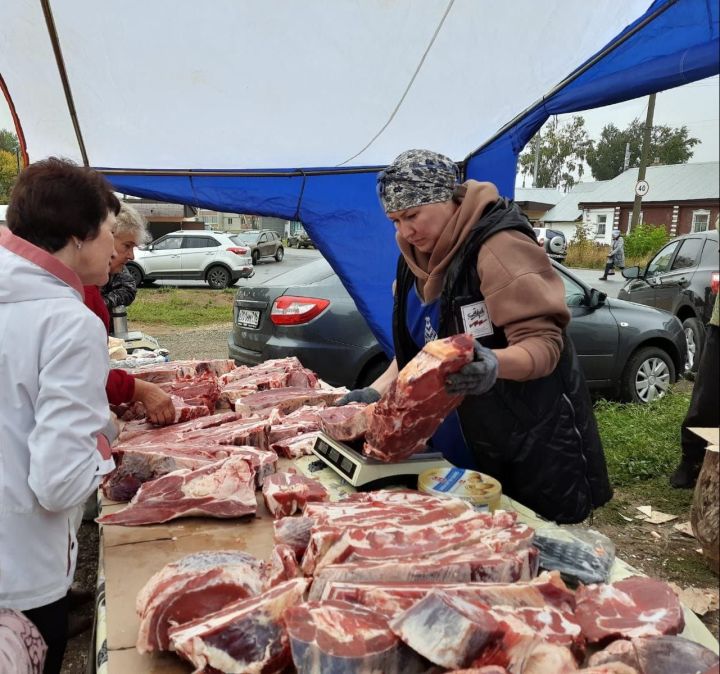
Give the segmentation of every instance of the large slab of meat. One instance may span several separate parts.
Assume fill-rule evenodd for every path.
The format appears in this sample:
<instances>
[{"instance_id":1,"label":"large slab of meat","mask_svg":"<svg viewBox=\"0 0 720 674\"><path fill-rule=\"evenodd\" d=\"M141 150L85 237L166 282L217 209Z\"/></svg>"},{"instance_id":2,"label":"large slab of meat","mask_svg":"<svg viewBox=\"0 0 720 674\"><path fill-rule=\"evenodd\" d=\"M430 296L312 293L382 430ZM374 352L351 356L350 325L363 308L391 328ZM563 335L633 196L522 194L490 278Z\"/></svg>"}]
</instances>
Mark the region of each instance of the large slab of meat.
<instances>
[{"instance_id":1,"label":"large slab of meat","mask_svg":"<svg viewBox=\"0 0 720 674\"><path fill-rule=\"evenodd\" d=\"M537 575L537 550L533 547L512 552L502 553L480 556L470 548L425 558L339 564L328 565L315 574L310 594L310 599L319 599L323 594L326 585L331 582L427 582L450 583L488 582L507 583L529 580Z\"/></svg>"},{"instance_id":2,"label":"large slab of meat","mask_svg":"<svg viewBox=\"0 0 720 674\"><path fill-rule=\"evenodd\" d=\"M353 441L364 437L368 430L369 416L366 412L368 406L363 403L350 403L340 407L329 407L319 412L323 431L328 435L338 441L345 442Z\"/></svg>"},{"instance_id":3,"label":"large slab of meat","mask_svg":"<svg viewBox=\"0 0 720 674\"><path fill-rule=\"evenodd\" d=\"M290 642L281 617L285 611L301 601L308 584L307 579L294 579L280 584L256 597L235 602L214 613L171 629L169 633L173 649L195 666L195 674L206 672L255 672L265 674L274 674L282 672L291 664Z\"/></svg>"},{"instance_id":4,"label":"large slab of meat","mask_svg":"<svg viewBox=\"0 0 720 674\"><path fill-rule=\"evenodd\" d=\"M198 360L172 361L164 363L138 367L132 370L134 376L141 379L155 383L160 383L178 380L190 380L201 376L205 374L218 377L235 369L234 361L230 360L221 359L217 360Z\"/></svg>"},{"instance_id":5,"label":"large slab of meat","mask_svg":"<svg viewBox=\"0 0 720 674\"><path fill-rule=\"evenodd\" d=\"M126 443L132 441L133 445L158 442L163 439L167 440L167 436L174 438L182 438L184 433L209 428L216 427L229 422L238 420L239 416L233 411L226 411L203 417L190 421L173 425L169 427L159 428L144 421L133 422L126 424L119 436L119 443Z\"/></svg>"},{"instance_id":6,"label":"large slab of meat","mask_svg":"<svg viewBox=\"0 0 720 674\"><path fill-rule=\"evenodd\" d=\"M284 545L276 545L273 550L265 567L265 588L268 589L277 585L282 582L303 576L294 551L290 546Z\"/></svg>"},{"instance_id":7,"label":"large slab of meat","mask_svg":"<svg viewBox=\"0 0 720 674\"><path fill-rule=\"evenodd\" d=\"M192 404L181 397L172 393L170 396L174 409L174 424L192 420L201 417L208 416L215 406L209 407L204 403L200 404Z\"/></svg>"},{"instance_id":8,"label":"large slab of meat","mask_svg":"<svg viewBox=\"0 0 720 674\"><path fill-rule=\"evenodd\" d=\"M244 397L236 403L235 410L243 416L260 415L268 415L274 411L284 414L289 413L305 405L332 404L346 393L347 389L342 388L336 389L314 389L299 387L286 387L253 393Z\"/></svg>"},{"instance_id":9,"label":"large slab of meat","mask_svg":"<svg viewBox=\"0 0 720 674\"><path fill-rule=\"evenodd\" d=\"M98 518L98 523L131 526L162 523L181 517L200 516L222 518L232 518L255 514L256 506L253 469L245 459L238 457L231 457L194 470L179 470L142 485L125 509Z\"/></svg>"},{"instance_id":10,"label":"large slab of meat","mask_svg":"<svg viewBox=\"0 0 720 674\"><path fill-rule=\"evenodd\" d=\"M210 414L214 413L216 404L220 396L220 389L217 378L213 376L203 376L202 378L191 380L181 380L159 384L160 388L170 395L176 396L182 399L189 405L206 407Z\"/></svg>"},{"instance_id":11,"label":"large slab of meat","mask_svg":"<svg viewBox=\"0 0 720 674\"><path fill-rule=\"evenodd\" d=\"M185 623L218 610L231 602L260 594L263 589L265 566L261 561L246 553L237 551L197 552L169 564L152 576L137 596L136 608L140 621L136 647L140 653L169 649L168 629L171 624Z\"/></svg>"},{"instance_id":12,"label":"large slab of meat","mask_svg":"<svg viewBox=\"0 0 720 674\"><path fill-rule=\"evenodd\" d=\"M274 531L274 540L277 545L285 545L291 548L294 552L297 559L301 559L307 548L309 542L314 520L308 517L286 517L276 520L273 525Z\"/></svg>"},{"instance_id":13,"label":"large slab of meat","mask_svg":"<svg viewBox=\"0 0 720 674\"><path fill-rule=\"evenodd\" d=\"M680 634L684 627L684 614L679 599L667 583L647 577L634 576L611 584L596 584L580 587L577 593L576 617L589 643L606 643L619 638L629 639L633 638Z\"/></svg>"},{"instance_id":14,"label":"large slab of meat","mask_svg":"<svg viewBox=\"0 0 720 674\"><path fill-rule=\"evenodd\" d=\"M309 502L326 501L328 497L328 493L324 486L317 480L290 472L281 472L267 477L262 489L263 498L268 509L275 518L289 516L300 510Z\"/></svg>"},{"instance_id":15,"label":"large slab of meat","mask_svg":"<svg viewBox=\"0 0 720 674\"><path fill-rule=\"evenodd\" d=\"M476 583L443 584L435 583L357 583L331 582L325 588L322 599L333 599L362 605L391 618L408 609L425 597L435 588L451 596L458 596L467 600L481 603L490 606L504 606L510 608L532 607L541 609L548 606L563 612L573 614L575 606L575 594L565 585L558 572L544 572L528 582L520 582L508 584Z\"/></svg>"},{"instance_id":16,"label":"large slab of meat","mask_svg":"<svg viewBox=\"0 0 720 674\"><path fill-rule=\"evenodd\" d=\"M588 664L592 667L598 667L612 663L621 662L633 668L640 674L695 674L699 672L707 674L712 667L717 667L720 660L716 654L702 645L679 636L662 636L656 637L637 638L630 640L621 639L613 642L603 650L596 653L589 658Z\"/></svg>"},{"instance_id":17,"label":"large slab of meat","mask_svg":"<svg viewBox=\"0 0 720 674\"><path fill-rule=\"evenodd\" d=\"M465 365L473 360L473 338L469 335L461 334L428 343L400 372L388 391L372 408L369 415L364 451L366 455L379 460L389 462L402 460L425 448L428 440L451 411L460 404L463 396L450 396L445 389L445 381L448 375L458 371Z\"/></svg>"},{"instance_id":18,"label":"large slab of meat","mask_svg":"<svg viewBox=\"0 0 720 674\"><path fill-rule=\"evenodd\" d=\"M298 674L340 673L355 674L371 673L394 674L413 674L427 671L428 666L418 655L404 645L390 629L385 619L364 608L343 602L327 601L323 602L308 602L292 607L285 612L284 617L290 639L293 663Z\"/></svg>"},{"instance_id":19,"label":"large slab of meat","mask_svg":"<svg viewBox=\"0 0 720 674\"><path fill-rule=\"evenodd\" d=\"M268 438L270 426L267 420L261 417L254 417L228 422L216 427L193 431L185 433L178 440L182 442L198 440L221 444L249 445L265 450L269 447ZM170 431L172 427L163 430Z\"/></svg>"},{"instance_id":20,"label":"large slab of meat","mask_svg":"<svg viewBox=\"0 0 720 674\"><path fill-rule=\"evenodd\" d=\"M318 436L318 431L304 433L273 442L269 448L280 456L288 458L299 458L299 457L313 454L312 449L315 445L316 440Z\"/></svg>"}]
</instances>

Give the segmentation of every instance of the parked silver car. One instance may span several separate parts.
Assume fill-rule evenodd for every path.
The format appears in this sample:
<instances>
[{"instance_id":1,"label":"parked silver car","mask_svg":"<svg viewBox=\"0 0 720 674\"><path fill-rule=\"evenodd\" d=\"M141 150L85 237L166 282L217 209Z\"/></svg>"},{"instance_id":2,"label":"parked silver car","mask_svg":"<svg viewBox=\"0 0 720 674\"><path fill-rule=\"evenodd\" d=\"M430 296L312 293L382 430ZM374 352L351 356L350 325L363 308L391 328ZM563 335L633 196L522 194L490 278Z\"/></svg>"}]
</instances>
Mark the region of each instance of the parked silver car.
<instances>
[{"instance_id":1,"label":"parked silver car","mask_svg":"<svg viewBox=\"0 0 720 674\"><path fill-rule=\"evenodd\" d=\"M167 234L147 245L135 250L134 259L126 265L138 285L144 282L162 279L177 280L205 280L212 289L222 289L242 278L248 278L254 275L253 263L249 247L244 245L234 235L204 230L182 230Z\"/></svg>"},{"instance_id":2,"label":"parked silver car","mask_svg":"<svg viewBox=\"0 0 720 674\"><path fill-rule=\"evenodd\" d=\"M352 300L327 262L319 259L273 279L271 286L243 287L238 290L235 301L233 329L228 338L229 356L240 364L256 364L266 359L296 355L304 364L330 383L354 388L368 385L382 373L389 362ZM565 286L565 298L572 316L569 331L590 389L625 400L644 403L663 396L683 368L686 342L681 323L667 312L607 297L604 293L590 287L561 265L554 264Z\"/></svg>"}]
</instances>

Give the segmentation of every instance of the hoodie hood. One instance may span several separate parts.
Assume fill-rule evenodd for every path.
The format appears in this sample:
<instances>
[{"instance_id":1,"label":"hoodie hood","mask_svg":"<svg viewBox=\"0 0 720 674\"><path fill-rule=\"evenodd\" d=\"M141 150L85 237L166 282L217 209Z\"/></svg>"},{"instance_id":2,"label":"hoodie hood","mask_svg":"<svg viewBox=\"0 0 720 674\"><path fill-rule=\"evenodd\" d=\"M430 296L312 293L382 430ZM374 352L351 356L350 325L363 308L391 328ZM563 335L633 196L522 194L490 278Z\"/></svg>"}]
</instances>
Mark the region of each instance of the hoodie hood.
<instances>
[{"instance_id":1,"label":"hoodie hood","mask_svg":"<svg viewBox=\"0 0 720 674\"><path fill-rule=\"evenodd\" d=\"M8 230L3 230L0 234L0 274L2 278L0 285L0 304L9 304L37 300L35 299L73 298L83 301L84 296L80 279L76 273L51 254L16 236Z\"/></svg>"}]
</instances>

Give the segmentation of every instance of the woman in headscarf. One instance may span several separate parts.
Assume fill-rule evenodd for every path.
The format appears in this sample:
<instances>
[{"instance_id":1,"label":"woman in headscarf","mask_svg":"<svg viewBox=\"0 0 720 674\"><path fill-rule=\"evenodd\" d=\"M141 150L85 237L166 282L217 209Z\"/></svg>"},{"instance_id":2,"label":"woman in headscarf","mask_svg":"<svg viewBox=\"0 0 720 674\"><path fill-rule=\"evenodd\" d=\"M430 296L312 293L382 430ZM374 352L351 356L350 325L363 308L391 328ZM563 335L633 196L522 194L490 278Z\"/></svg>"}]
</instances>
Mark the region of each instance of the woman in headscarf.
<instances>
[{"instance_id":1,"label":"woman in headscarf","mask_svg":"<svg viewBox=\"0 0 720 674\"><path fill-rule=\"evenodd\" d=\"M588 393L574 350L564 331L569 319L563 284L536 239L530 223L515 204L501 198L493 183L470 181L461 184L458 166L446 156L426 150L411 150L401 154L378 178L378 194L385 211L396 228L396 239L401 252L396 273L393 325L395 357L388 370L371 387L350 392L340 403L353 401L374 402L387 390L399 371L429 340L463 332L475 337L475 361L446 381L449 393L466 395L457 412L450 415L433 438L431 445L455 465L479 470L500 480L506 493L546 518L561 522L579 522L612 497L605 461Z\"/></svg>"},{"instance_id":2,"label":"woman in headscarf","mask_svg":"<svg viewBox=\"0 0 720 674\"><path fill-rule=\"evenodd\" d=\"M599 280L607 280L608 274L612 274L615 267L619 268L621 273L625 266L624 247L624 240L619 229L613 229L611 236L612 240L610 253L608 254L603 276L599 277Z\"/></svg>"}]
</instances>

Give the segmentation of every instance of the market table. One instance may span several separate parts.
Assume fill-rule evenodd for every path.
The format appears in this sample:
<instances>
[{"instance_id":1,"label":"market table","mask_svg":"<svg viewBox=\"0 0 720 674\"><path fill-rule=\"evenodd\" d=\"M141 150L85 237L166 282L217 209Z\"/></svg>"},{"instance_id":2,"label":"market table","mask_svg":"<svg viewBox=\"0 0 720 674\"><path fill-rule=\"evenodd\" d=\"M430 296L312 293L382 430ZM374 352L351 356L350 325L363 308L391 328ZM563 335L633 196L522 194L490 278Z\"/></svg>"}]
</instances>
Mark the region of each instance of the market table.
<instances>
[{"instance_id":1,"label":"market table","mask_svg":"<svg viewBox=\"0 0 720 674\"><path fill-rule=\"evenodd\" d=\"M96 658L98 674L187 674L191 667L172 654L166 653L141 655L134 649L139 623L135 610L135 598L148 579L165 565L193 552L225 549L244 550L260 558L267 558L273 547L273 521L258 491L257 517L249 520L223 520L204 518L179 519L165 524L136 527L102 526L100 542L99 600L96 634ZM355 490L328 468L319 469L314 457L304 457L296 461L280 460L279 469L285 469L291 465L300 472L320 480L335 499ZM702 644L718 654L718 642L694 613L685 607L686 626L682 635ZM519 520L538 530L558 528L555 524L540 519L531 511L503 495L502 508L518 511ZM642 573L617 558L611 572L611 581ZM102 513L117 511L125 505L103 502Z\"/></svg>"}]
</instances>

